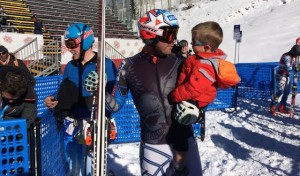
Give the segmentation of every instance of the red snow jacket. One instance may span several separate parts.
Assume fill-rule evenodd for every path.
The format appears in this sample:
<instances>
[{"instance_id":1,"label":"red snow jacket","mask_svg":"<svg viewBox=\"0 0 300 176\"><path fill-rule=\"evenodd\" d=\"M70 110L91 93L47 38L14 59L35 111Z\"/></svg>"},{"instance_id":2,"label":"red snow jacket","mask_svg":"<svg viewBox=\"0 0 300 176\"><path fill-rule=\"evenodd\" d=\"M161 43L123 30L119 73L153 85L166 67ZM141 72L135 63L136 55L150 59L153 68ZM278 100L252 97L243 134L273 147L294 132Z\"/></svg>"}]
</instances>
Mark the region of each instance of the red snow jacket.
<instances>
[{"instance_id":1,"label":"red snow jacket","mask_svg":"<svg viewBox=\"0 0 300 176\"><path fill-rule=\"evenodd\" d=\"M225 59L226 55L224 54L222 50L218 49L216 53L206 53L208 52L198 53L190 56L184 63L177 83L177 87L171 92L171 98L173 102L179 102L183 101L192 100L197 101L199 107L204 107L213 102L216 96L217 92L216 77L212 62L214 65L218 65L218 60L213 58L220 58ZM209 62L208 59L212 59Z\"/></svg>"}]
</instances>

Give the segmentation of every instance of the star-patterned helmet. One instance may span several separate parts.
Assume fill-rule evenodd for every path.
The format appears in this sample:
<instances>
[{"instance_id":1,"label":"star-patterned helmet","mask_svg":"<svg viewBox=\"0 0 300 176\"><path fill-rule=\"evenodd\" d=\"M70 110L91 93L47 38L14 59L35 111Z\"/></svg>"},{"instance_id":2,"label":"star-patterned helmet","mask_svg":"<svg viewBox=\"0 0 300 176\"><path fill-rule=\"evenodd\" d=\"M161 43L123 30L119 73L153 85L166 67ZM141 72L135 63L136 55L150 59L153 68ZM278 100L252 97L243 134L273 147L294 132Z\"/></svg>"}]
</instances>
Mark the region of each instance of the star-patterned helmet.
<instances>
[{"instance_id":1,"label":"star-patterned helmet","mask_svg":"<svg viewBox=\"0 0 300 176\"><path fill-rule=\"evenodd\" d=\"M170 43L176 41L177 37L178 27L179 29L178 21L176 17L168 11L163 9L154 9L145 13L140 19L138 23L139 33L140 31L140 36L144 41L147 45L153 43L153 39L160 39L163 41Z\"/></svg>"}]
</instances>

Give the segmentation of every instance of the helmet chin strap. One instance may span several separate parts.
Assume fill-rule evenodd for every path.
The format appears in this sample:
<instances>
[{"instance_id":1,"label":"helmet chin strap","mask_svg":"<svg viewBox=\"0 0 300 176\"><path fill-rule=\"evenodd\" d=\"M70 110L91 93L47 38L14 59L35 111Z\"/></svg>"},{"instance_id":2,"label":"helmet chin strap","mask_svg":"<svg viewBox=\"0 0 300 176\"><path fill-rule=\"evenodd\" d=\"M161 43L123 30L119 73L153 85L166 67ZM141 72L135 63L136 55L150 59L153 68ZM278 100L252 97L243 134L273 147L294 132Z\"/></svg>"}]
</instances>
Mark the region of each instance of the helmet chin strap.
<instances>
[{"instance_id":1,"label":"helmet chin strap","mask_svg":"<svg viewBox=\"0 0 300 176\"><path fill-rule=\"evenodd\" d=\"M79 62L81 63L84 59L84 58L86 51L87 50L83 50L81 46L80 51L80 55L78 61Z\"/></svg>"},{"instance_id":2,"label":"helmet chin strap","mask_svg":"<svg viewBox=\"0 0 300 176\"><path fill-rule=\"evenodd\" d=\"M84 25L82 30L80 30L80 29L76 24L76 26L78 29L78 31L81 31L81 36L80 51L80 56L78 61L81 63L84 59L84 57L86 52L87 51L83 49L84 36L85 32L85 31L87 27L88 26Z\"/></svg>"}]
</instances>

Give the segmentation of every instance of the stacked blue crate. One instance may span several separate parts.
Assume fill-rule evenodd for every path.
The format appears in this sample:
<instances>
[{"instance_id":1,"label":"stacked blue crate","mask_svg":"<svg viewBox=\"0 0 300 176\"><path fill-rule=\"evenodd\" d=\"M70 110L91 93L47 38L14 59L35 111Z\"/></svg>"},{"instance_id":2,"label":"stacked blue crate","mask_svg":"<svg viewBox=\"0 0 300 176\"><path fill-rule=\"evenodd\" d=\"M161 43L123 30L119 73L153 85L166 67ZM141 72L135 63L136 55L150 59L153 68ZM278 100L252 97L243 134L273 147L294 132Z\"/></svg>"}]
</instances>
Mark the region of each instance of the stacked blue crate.
<instances>
[{"instance_id":1,"label":"stacked blue crate","mask_svg":"<svg viewBox=\"0 0 300 176\"><path fill-rule=\"evenodd\" d=\"M1 140L0 149L2 153L0 156L0 160L2 164L0 168L0 175L11 176L19 176L17 175L24 176L29 175L29 167L28 163L29 159L28 155L29 153L28 149L27 134L26 119L18 119L16 120L6 120L0 121L0 134Z\"/></svg>"}]
</instances>

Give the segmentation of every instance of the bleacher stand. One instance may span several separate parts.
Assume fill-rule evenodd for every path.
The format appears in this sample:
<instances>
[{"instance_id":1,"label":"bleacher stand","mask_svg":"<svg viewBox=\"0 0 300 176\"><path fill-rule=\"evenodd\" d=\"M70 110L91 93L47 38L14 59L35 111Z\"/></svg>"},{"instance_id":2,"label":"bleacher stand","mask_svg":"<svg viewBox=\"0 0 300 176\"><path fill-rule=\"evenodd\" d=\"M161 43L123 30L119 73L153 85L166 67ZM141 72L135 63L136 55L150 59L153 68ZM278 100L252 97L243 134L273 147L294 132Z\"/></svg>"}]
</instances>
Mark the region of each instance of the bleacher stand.
<instances>
[{"instance_id":1,"label":"bleacher stand","mask_svg":"<svg viewBox=\"0 0 300 176\"><path fill-rule=\"evenodd\" d=\"M2 5L4 10L7 14L8 18L7 22L12 26L22 30L26 33L33 33L34 26L32 20L31 22L31 17L35 15L39 19L43 21L44 27L43 32L50 35L46 35L49 42L51 42L51 36L53 37L62 35L67 26L72 23L77 22L82 22L92 27L95 33L99 32L98 31L98 1L88 0L90 1L85 1L81 0L77 1L67 0L63 1L57 0L46 0L42 1L30 0L0 0L0 5ZM106 18L110 20L106 20L106 38L125 38L136 39L137 37L136 33L130 31L122 22L118 21L116 17L108 10L106 12ZM87 10L80 10L82 9L89 9Z\"/></svg>"}]
</instances>

